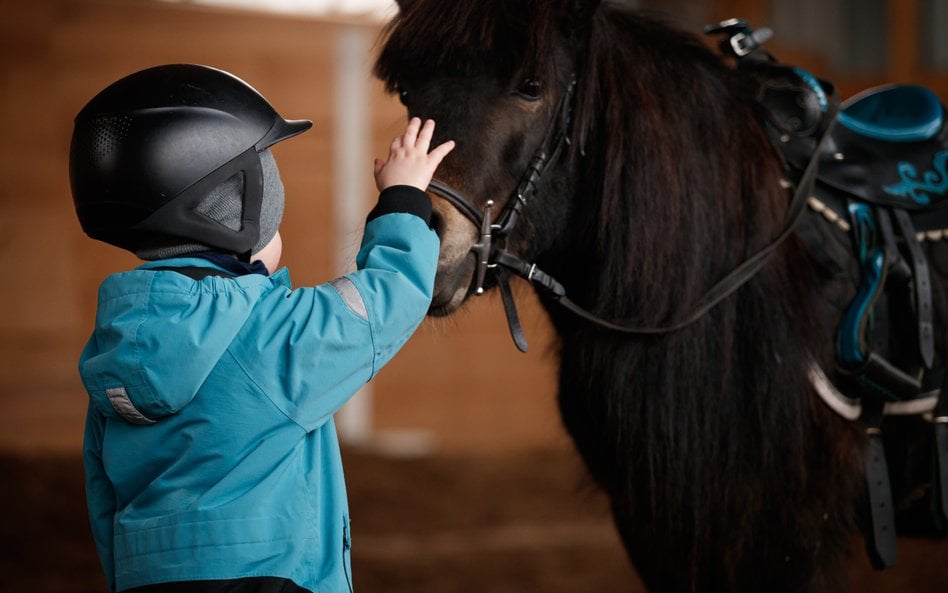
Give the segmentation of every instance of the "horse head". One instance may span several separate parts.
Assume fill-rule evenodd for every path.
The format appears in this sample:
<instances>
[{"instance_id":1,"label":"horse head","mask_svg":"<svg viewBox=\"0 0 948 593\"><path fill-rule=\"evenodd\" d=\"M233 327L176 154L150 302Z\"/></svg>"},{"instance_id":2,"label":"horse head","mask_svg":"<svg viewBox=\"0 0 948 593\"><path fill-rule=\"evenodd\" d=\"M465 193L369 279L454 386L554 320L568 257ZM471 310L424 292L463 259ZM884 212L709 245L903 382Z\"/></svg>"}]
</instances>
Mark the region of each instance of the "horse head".
<instances>
[{"instance_id":1,"label":"horse head","mask_svg":"<svg viewBox=\"0 0 948 593\"><path fill-rule=\"evenodd\" d=\"M573 48L579 21L589 21L599 2L513 2L506 0L455 3L426 0L401 0L400 11L387 30L387 38L375 69L389 91L397 94L410 115L437 120L436 141L458 139L457 149L441 164L436 180L467 200L475 216L447 200L436 198L434 223L443 243L431 313L444 316L456 310L477 288L478 255L472 250L482 239L481 218L490 202L494 218L510 206L525 171L549 134L558 108L569 109L562 104L576 67ZM528 244L520 227L505 238L506 246L534 253L546 247L536 232ZM543 175L541 192L568 182L566 170L559 163ZM568 206L564 202L547 200L542 208L559 210ZM538 18L537 11L549 11L555 18ZM563 221L565 216L543 217ZM525 227L538 223L535 217ZM556 233L543 233L552 239Z\"/></svg>"}]
</instances>

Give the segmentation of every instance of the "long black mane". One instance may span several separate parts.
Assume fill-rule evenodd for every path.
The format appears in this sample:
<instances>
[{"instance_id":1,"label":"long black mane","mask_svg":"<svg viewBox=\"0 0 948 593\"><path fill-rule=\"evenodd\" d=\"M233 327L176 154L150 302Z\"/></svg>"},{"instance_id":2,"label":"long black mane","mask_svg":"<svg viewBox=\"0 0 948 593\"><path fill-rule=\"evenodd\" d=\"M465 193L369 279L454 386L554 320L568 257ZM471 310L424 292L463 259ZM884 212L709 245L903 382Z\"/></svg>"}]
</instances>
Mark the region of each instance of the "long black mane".
<instances>
[{"instance_id":1,"label":"long black mane","mask_svg":"<svg viewBox=\"0 0 948 593\"><path fill-rule=\"evenodd\" d=\"M836 496L851 496L854 483L825 496L826 508L801 508L789 501L814 500L817 489L836 482L834 463L857 463L856 459L825 460L836 454L832 429L805 433L806 423L837 424L822 410L807 381L808 364L826 360L830 340L821 330L825 306L813 298L820 274L798 244L790 243L748 285L689 328L660 338L639 339L604 335L552 310L563 339L560 397L564 420L578 442L591 443L583 458L623 508L616 510L633 529L674 530L679 541L692 541L692 575L724 572L730 582L739 573L737 566L716 566L703 552L726 547L736 559L784 553L789 558L787 579L804 579L813 568L794 561L808 555L788 543L809 536L793 532L799 513L830 514L831 520L851 525L852 516L838 516ZM562 272L571 287L589 287L585 304L606 317L662 325L684 317L713 283L779 234L785 221L789 193L781 186L782 167L758 119L743 80L700 41L660 22L623 9L599 10L592 22L582 67L575 124L586 156L577 160L581 193L599 199L576 210L576 227L594 230L595 244L574 243L549 259L568 262ZM643 549L640 553L657 564L669 550ZM784 500L766 499L778 479ZM762 534L765 530L787 534L786 541ZM608 424L597 427L589 418L603 418ZM837 551L839 541L825 547Z\"/></svg>"},{"instance_id":2,"label":"long black mane","mask_svg":"<svg viewBox=\"0 0 948 593\"><path fill-rule=\"evenodd\" d=\"M684 317L715 282L778 235L784 226L789 194L779 183L784 172L740 76L700 40L657 19L611 2L601 4L548 0L415 0L392 23L375 72L395 91L401 80L490 75L504 82L528 75L560 83L575 73L577 84L566 179L552 180L524 215L536 236L525 247L541 266L562 280L573 300L606 318L661 326ZM661 337L628 337L592 327L548 303L549 312L560 337L560 405L565 423L595 479L610 493L619 528L638 567L664 565L687 549L688 566L680 566L682 589L694 589L708 574L736 589L785 590L814 579L813 550L821 547L829 557L845 549L855 518L849 509L859 487L852 469L859 461L839 445L854 437L814 397L806 375L810 364L831 360L825 321L837 313L816 297L815 284L828 281L799 244L790 240L752 281L693 325ZM780 572L754 577L748 567L778 556L786 559ZM839 525L839 529L801 533L801 525ZM821 559L832 566L839 558Z\"/></svg>"}]
</instances>

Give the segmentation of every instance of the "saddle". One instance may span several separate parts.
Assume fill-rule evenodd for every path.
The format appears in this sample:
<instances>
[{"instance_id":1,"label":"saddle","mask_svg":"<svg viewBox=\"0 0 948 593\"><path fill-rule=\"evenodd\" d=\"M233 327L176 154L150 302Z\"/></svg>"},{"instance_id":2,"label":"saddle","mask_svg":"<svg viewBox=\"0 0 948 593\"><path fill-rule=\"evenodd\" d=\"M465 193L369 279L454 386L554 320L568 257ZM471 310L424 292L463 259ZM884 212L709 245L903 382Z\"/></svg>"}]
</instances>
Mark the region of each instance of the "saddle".
<instances>
[{"instance_id":1,"label":"saddle","mask_svg":"<svg viewBox=\"0 0 948 593\"><path fill-rule=\"evenodd\" d=\"M796 185L812 157L818 160L819 169L809 202L811 214L797 229L811 253L840 274L850 275L855 263L859 278L857 292L847 307L836 331L836 366L848 392L858 394L859 419L868 437L865 464L872 524L867 536L867 550L876 569L894 564L896 547L894 515L881 431L885 410L900 405L917 410L920 399L933 402L929 411L935 434L933 508L935 524L944 531L948 524L948 372L935 366L935 329L929 266L923 241L948 238L948 111L932 91L913 85L875 87L839 104L834 86L801 69L780 63L760 46L773 34L767 29L751 30L745 20L733 19L705 29L707 33L722 35L721 51L736 59L736 68L751 80L759 113L785 165L789 183ZM820 216L834 223L847 236L851 252L829 255L814 226Z\"/></svg>"},{"instance_id":2,"label":"saddle","mask_svg":"<svg viewBox=\"0 0 948 593\"><path fill-rule=\"evenodd\" d=\"M911 399L933 390L932 380L940 382L943 371L933 372L934 338L932 299L928 264L921 242L931 232L940 238L948 227L948 127L943 106L932 92L920 86L888 86L868 90L842 104L836 123L821 153L816 199L842 220L848 220L854 253L858 257L861 276L859 289L839 326L836 352L840 365L866 389L874 390L888 401ZM918 346L914 362L904 355L900 364L890 364L891 353L884 352L886 343L878 334L891 331L883 326L886 320L914 327ZM784 153L791 166L797 166L799 146L791 146ZM871 346L871 333L876 333L876 347ZM901 308L893 310L893 303L899 303Z\"/></svg>"}]
</instances>

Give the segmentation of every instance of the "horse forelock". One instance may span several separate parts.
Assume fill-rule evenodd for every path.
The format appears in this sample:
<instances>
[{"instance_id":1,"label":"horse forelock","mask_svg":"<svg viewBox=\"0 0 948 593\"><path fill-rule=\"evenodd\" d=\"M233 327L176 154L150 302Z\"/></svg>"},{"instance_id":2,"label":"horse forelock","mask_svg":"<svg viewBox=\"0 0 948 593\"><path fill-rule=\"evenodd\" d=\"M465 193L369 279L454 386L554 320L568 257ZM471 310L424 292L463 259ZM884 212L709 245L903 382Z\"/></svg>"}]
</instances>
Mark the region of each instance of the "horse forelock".
<instances>
[{"instance_id":1,"label":"horse forelock","mask_svg":"<svg viewBox=\"0 0 948 593\"><path fill-rule=\"evenodd\" d=\"M547 78L551 72L538 70L552 65L544 57L553 54L555 40L553 26L562 10L561 1L549 0L416 0L394 18L383 32L384 43L375 67L375 74L385 82L389 91L394 91L401 77L425 81L438 77L472 77L485 75L508 81L516 72Z\"/></svg>"}]
</instances>

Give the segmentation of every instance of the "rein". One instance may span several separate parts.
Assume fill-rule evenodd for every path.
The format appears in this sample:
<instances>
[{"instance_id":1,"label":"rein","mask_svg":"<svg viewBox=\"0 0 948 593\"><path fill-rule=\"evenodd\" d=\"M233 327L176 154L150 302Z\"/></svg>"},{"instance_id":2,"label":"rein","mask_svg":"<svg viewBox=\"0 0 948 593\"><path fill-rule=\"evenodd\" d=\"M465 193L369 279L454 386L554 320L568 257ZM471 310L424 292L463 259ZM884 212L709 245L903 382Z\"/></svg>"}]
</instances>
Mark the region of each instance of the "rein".
<instances>
[{"instance_id":1,"label":"rein","mask_svg":"<svg viewBox=\"0 0 948 593\"><path fill-rule=\"evenodd\" d=\"M788 205L786 220L781 231L770 243L748 258L706 291L690 313L666 325L651 326L622 320L607 320L578 305L567 296L565 287L552 276L539 269L535 263L525 261L506 249L506 242L524 208L535 195L542 178L551 165L558 160L569 141L568 135L576 80L574 76L561 98L559 107L540 145L520 179L518 185L495 223L492 219L493 200L488 200L482 212L464 195L441 181L431 180L428 190L447 200L480 230L480 239L470 250L478 258L473 293L479 295L484 294L484 283L488 270L493 273L501 290L505 312L512 337L519 350L526 352L527 346L508 280L509 273L513 273L540 288L557 303L579 317L607 330L641 336L668 334L689 326L746 283L763 267L774 252L795 230L817 177L819 156L827 143L838 112L838 102L830 100L825 114L824 125L813 152L798 182Z\"/></svg>"}]
</instances>

